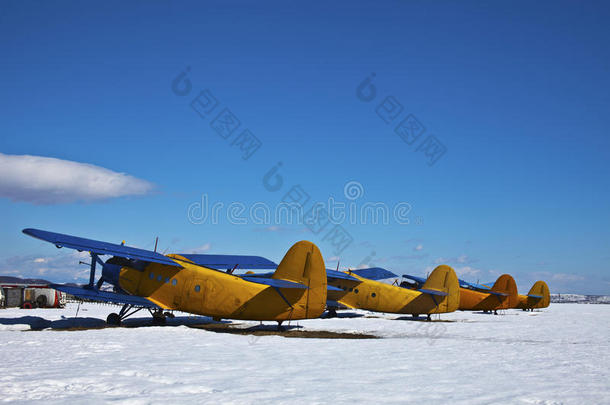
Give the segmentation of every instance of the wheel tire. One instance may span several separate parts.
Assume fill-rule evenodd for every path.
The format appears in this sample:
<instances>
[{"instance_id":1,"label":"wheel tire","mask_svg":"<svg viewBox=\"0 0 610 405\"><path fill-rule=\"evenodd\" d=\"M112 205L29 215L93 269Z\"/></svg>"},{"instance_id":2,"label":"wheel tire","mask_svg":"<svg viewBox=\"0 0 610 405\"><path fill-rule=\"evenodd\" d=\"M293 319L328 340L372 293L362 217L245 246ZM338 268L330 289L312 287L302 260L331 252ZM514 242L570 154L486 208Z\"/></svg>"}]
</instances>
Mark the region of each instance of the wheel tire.
<instances>
[{"instance_id":1,"label":"wheel tire","mask_svg":"<svg viewBox=\"0 0 610 405\"><path fill-rule=\"evenodd\" d=\"M23 304L23 308L26 309L31 309L33 308L32 303L28 302L26 302Z\"/></svg>"},{"instance_id":2,"label":"wheel tire","mask_svg":"<svg viewBox=\"0 0 610 405\"><path fill-rule=\"evenodd\" d=\"M36 302L39 308L46 308L47 306L47 297L42 295L36 298Z\"/></svg>"},{"instance_id":3,"label":"wheel tire","mask_svg":"<svg viewBox=\"0 0 610 405\"><path fill-rule=\"evenodd\" d=\"M110 313L112 314L109 314L106 321L108 325L119 326L120 326L121 322L121 320L118 314L114 313Z\"/></svg>"},{"instance_id":4,"label":"wheel tire","mask_svg":"<svg viewBox=\"0 0 610 405\"><path fill-rule=\"evenodd\" d=\"M155 314L153 315L153 319L152 321L153 325L165 325L166 323L166 317L162 314Z\"/></svg>"}]
</instances>

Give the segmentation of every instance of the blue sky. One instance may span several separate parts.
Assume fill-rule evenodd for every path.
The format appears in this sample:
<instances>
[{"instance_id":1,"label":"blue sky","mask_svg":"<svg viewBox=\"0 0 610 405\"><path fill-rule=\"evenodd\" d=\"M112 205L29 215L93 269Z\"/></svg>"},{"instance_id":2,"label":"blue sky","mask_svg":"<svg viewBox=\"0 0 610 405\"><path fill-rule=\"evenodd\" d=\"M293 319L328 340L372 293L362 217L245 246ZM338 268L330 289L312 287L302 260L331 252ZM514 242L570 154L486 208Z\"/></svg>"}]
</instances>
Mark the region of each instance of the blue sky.
<instances>
[{"instance_id":1,"label":"blue sky","mask_svg":"<svg viewBox=\"0 0 610 405\"><path fill-rule=\"evenodd\" d=\"M424 274L442 262L452 265L466 280L488 282L503 273L513 274L522 292L538 279L547 280L552 292L610 294L609 138L610 50L609 6L602 2L337 2L333 3L165 2L48 3L14 1L0 4L0 77L1 185L0 272L68 281L84 276L73 255L21 234L22 228L33 227L150 248L158 235L161 251L259 254L278 261L293 242L306 238L318 244L330 266L378 265L399 273ZM227 218L226 209L232 203L243 204L247 211L258 202L273 210L297 184L313 201L345 203L359 214L367 203L383 203L390 213L398 203L408 204L407 224L391 215L387 224L347 220L339 224L350 242L337 246L329 234L335 223L314 234L303 224L282 221L237 224ZM189 221L188 210L205 196L210 204L223 204L224 212L216 223ZM396 126L411 114L426 130L410 145L395 133ZM214 119L227 107L240 122L239 127L225 139L212 128ZM216 108L202 118L190 105L205 90L217 101ZM241 135L247 128L262 145L246 160L240 146ZM282 188L270 192L262 179L279 162ZM439 141L445 151L432 166L425 146L429 139ZM358 96L358 85L371 76L376 96L369 102ZM190 84L188 95L177 95L171 83L188 68L177 89ZM350 201L344 191L350 181L359 197Z\"/></svg>"}]
</instances>

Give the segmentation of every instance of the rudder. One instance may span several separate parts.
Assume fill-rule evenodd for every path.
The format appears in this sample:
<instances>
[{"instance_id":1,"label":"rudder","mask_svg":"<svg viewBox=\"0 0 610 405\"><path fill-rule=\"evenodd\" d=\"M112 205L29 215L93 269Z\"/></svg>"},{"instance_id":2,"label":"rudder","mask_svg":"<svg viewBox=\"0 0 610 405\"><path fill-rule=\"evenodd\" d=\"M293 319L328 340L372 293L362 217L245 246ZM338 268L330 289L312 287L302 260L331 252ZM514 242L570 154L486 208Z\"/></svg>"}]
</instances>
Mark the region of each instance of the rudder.
<instances>
[{"instance_id":1,"label":"rudder","mask_svg":"<svg viewBox=\"0 0 610 405\"><path fill-rule=\"evenodd\" d=\"M422 289L435 290L445 292L448 294L439 303L437 312L452 312L458 309L460 301L460 290L458 278L453 268L447 265L439 265L431 273L422 287Z\"/></svg>"},{"instance_id":2,"label":"rudder","mask_svg":"<svg viewBox=\"0 0 610 405\"><path fill-rule=\"evenodd\" d=\"M507 296L502 302L502 309L514 308L519 304L518 292L515 280L511 275L507 274L502 274L496 281L492 287L491 291L500 293L507 294Z\"/></svg>"},{"instance_id":3,"label":"rudder","mask_svg":"<svg viewBox=\"0 0 610 405\"><path fill-rule=\"evenodd\" d=\"M531 307L536 308L545 308L549 306L550 302L550 292L547 284L543 281L538 281L534 283L534 284L530 290L529 289L528 295L533 295L542 296L542 299L539 300Z\"/></svg>"},{"instance_id":4,"label":"rudder","mask_svg":"<svg viewBox=\"0 0 610 405\"><path fill-rule=\"evenodd\" d=\"M304 318L315 318L320 316L324 312L326 304L327 284L326 270L323 258L319 249L314 243L307 241L301 241L294 244L288 251L272 276L273 279L281 279L301 283L308 286L308 289L304 295L299 301L304 301L305 311Z\"/></svg>"}]
</instances>

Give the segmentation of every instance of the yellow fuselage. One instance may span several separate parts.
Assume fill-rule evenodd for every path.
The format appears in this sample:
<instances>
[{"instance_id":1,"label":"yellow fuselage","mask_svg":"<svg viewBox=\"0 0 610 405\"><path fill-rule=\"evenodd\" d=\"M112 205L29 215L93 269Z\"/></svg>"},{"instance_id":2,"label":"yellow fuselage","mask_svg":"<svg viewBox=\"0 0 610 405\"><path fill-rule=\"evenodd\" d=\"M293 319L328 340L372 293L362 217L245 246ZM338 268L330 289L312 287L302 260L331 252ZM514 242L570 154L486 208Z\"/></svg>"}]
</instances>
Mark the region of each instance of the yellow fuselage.
<instances>
[{"instance_id":1,"label":"yellow fuselage","mask_svg":"<svg viewBox=\"0 0 610 405\"><path fill-rule=\"evenodd\" d=\"M357 308L380 312L408 314L428 314L449 312L442 303L437 306L432 296L417 291L372 280L361 277L353 273L349 274L358 279L359 283L353 281L336 279L329 281L329 285L342 289L344 291L328 291L329 299L337 301L351 308ZM437 302L441 301L443 297L438 297Z\"/></svg>"},{"instance_id":2,"label":"yellow fuselage","mask_svg":"<svg viewBox=\"0 0 610 405\"><path fill-rule=\"evenodd\" d=\"M169 255L174 258L180 258L181 268L155 263L150 264L142 271L124 266L120 272L120 287L128 293L147 298L164 309L177 310L202 315L221 318L259 320L281 320L310 318L319 316L324 308L308 308L306 289L281 289L284 298L272 287L247 281L239 277L216 270L192 264L181 256ZM287 302L292 303L292 307Z\"/></svg>"}]
</instances>

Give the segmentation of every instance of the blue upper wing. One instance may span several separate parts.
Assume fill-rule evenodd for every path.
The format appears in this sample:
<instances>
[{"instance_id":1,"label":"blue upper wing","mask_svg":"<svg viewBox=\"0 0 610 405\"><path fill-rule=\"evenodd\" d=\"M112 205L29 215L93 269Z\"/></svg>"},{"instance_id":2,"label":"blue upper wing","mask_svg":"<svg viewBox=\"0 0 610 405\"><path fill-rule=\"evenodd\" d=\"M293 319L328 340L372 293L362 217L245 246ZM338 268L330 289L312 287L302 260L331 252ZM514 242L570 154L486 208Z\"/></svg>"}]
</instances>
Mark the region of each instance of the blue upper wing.
<instances>
[{"instance_id":1,"label":"blue upper wing","mask_svg":"<svg viewBox=\"0 0 610 405\"><path fill-rule=\"evenodd\" d=\"M77 286L57 284L51 284L50 287L63 292L82 298L96 301L113 303L118 304L129 304L137 307L154 308L159 308L159 306L143 297L121 294L89 288Z\"/></svg>"},{"instance_id":2,"label":"blue upper wing","mask_svg":"<svg viewBox=\"0 0 610 405\"><path fill-rule=\"evenodd\" d=\"M340 279L345 280L360 282L358 279L346 273L339 271L328 269L326 269L327 277L328 278Z\"/></svg>"},{"instance_id":3,"label":"blue upper wing","mask_svg":"<svg viewBox=\"0 0 610 405\"><path fill-rule=\"evenodd\" d=\"M354 270L350 270L357 275L368 279L375 280L379 280L398 277L397 275L385 269L376 267L374 268L370 268Z\"/></svg>"},{"instance_id":4,"label":"blue upper wing","mask_svg":"<svg viewBox=\"0 0 610 405\"><path fill-rule=\"evenodd\" d=\"M491 288L485 285L475 283L471 283L460 279L458 280L461 288L469 288L477 290L481 290L486 292L490 292Z\"/></svg>"},{"instance_id":5,"label":"blue upper wing","mask_svg":"<svg viewBox=\"0 0 610 405\"><path fill-rule=\"evenodd\" d=\"M233 269L234 267L240 269L275 269L279 266L270 260L263 257L257 256L233 255L219 255L197 254L179 254L182 256L196 264L212 268L227 269Z\"/></svg>"},{"instance_id":6,"label":"blue upper wing","mask_svg":"<svg viewBox=\"0 0 610 405\"><path fill-rule=\"evenodd\" d=\"M169 258L159 253L112 243L104 242L63 234L28 228L23 230L25 234L51 243L58 247L65 247L82 251L89 251L101 255L110 255L122 257L129 259L140 260L174 266L181 267L181 266Z\"/></svg>"},{"instance_id":7,"label":"blue upper wing","mask_svg":"<svg viewBox=\"0 0 610 405\"><path fill-rule=\"evenodd\" d=\"M414 276L406 274L404 274L403 277L414 281L418 283L423 285L426 281L426 279L421 277Z\"/></svg>"}]
</instances>

